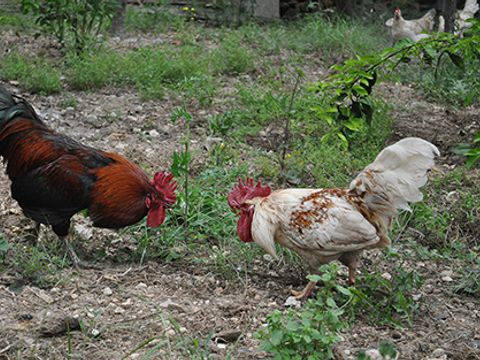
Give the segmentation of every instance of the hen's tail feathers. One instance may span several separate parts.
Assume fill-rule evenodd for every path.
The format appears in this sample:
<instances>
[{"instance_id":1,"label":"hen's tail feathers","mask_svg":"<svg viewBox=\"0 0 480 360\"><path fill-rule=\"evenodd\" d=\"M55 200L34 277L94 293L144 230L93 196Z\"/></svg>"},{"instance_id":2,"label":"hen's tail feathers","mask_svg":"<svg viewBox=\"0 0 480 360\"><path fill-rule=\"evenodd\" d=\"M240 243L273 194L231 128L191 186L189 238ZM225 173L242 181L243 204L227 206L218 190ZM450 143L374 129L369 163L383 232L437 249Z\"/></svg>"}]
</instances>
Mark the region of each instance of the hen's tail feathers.
<instances>
[{"instance_id":1,"label":"hen's tail feathers","mask_svg":"<svg viewBox=\"0 0 480 360\"><path fill-rule=\"evenodd\" d=\"M11 120L17 117L22 117L34 120L41 122L41 121L37 114L31 105L24 99L20 97L10 94L4 86L0 85L0 129L7 123Z\"/></svg>"},{"instance_id":2,"label":"hen's tail feathers","mask_svg":"<svg viewBox=\"0 0 480 360\"><path fill-rule=\"evenodd\" d=\"M436 10L437 9L433 8L428 11L428 12L423 15L421 19L429 21L433 21L435 18L436 14Z\"/></svg>"},{"instance_id":3,"label":"hen's tail feathers","mask_svg":"<svg viewBox=\"0 0 480 360\"><path fill-rule=\"evenodd\" d=\"M467 0L463 9L463 12L472 14L472 17L480 8L480 7L477 1L478 0Z\"/></svg>"},{"instance_id":4,"label":"hen's tail feathers","mask_svg":"<svg viewBox=\"0 0 480 360\"><path fill-rule=\"evenodd\" d=\"M423 195L419 190L427 181L427 173L434 165L434 158L440 154L436 146L425 140L411 137L403 139L381 151L373 163L366 167L350 184L350 190L358 195L362 196L367 206L374 211L380 211L388 215L394 215L398 209L411 210L408 204L422 201Z\"/></svg>"}]
</instances>

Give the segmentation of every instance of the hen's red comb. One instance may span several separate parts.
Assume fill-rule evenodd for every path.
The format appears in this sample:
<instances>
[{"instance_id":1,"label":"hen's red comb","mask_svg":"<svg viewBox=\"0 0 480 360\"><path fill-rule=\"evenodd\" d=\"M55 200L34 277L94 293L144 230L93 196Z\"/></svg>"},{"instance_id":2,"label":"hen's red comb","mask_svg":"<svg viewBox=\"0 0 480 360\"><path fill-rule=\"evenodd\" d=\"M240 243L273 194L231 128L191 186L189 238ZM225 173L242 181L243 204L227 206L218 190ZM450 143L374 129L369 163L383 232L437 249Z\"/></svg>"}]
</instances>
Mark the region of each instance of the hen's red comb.
<instances>
[{"instance_id":1,"label":"hen's red comb","mask_svg":"<svg viewBox=\"0 0 480 360\"><path fill-rule=\"evenodd\" d=\"M176 196L175 191L177 187L177 183L174 178L173 174L165 172L157 172L154 176L152 183L156 190L164 195L165 202L172 205L176 202Z\"/></svg>"},{"instance_id":2,"label":"hen's red comb","mask_svg":"<svg viewBox=\"0 0 480 360\"><path fill-rule=\"evenodd\" d=\"M231 191L228 195L228 203L230 207L235 209L239 209L244 202L249 199L252 199L256 197L265 197L271 194L271 188L268 186L262 186L261 181L258 181L256 185L253 178L247 178L244 184L239 177L238 183Z\"/></svg>"}]
</instances>

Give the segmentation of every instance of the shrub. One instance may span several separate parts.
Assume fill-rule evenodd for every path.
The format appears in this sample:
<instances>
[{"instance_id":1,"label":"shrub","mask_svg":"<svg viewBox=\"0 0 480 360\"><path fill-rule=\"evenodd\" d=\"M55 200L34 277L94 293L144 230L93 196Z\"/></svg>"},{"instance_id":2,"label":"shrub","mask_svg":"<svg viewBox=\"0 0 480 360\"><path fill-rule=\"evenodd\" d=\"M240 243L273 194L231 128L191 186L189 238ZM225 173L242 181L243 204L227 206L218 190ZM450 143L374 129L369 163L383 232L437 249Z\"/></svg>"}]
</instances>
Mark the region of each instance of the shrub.
<instances>
[{"instance_id":1,"label":"shrub","mask_svg":"<svg viewBox=\"0 0 480 360\"><path fill-rule=\"evenodd\" d=\"M72 48L77 54L83 52L92 39L99 35L104 26L106 21L109 21L112 17L118 2L114 0L21 0L22 12L33 14L36 23L41 26L42 31L56 37L63 49Z\"/></svg>"}]
</instances>

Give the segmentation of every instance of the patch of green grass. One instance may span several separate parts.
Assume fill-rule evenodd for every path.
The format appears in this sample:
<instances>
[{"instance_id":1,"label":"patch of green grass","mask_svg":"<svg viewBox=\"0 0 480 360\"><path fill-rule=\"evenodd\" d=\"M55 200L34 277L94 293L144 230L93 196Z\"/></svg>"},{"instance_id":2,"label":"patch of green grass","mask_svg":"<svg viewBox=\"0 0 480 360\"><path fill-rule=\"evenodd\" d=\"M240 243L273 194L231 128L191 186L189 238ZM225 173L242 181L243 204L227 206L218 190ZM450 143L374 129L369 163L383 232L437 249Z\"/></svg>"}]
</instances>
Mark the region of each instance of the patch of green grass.
<instances>
[{"instance_id":1,"label":"patch of green grass","mask_svg":"<svg viewBox=\"0 0 480 360\"><path fill-rule=\"evenodd\" d=\"M184 17L178 15L171 11L171 7L162 5L160 0L153 4L147 4L141 7L141 9L137 9L137 7L128 6L126 10L125 25L126 30L130 32L159 33L163 33L171 29L177 31L183 31L186 25Z\"/></svg>"},{"instance_id":2,"label":"patch of green grass","mask_svg":"<svg viewBox=\"0 0 480 360\"><path fill-rule=\"evenodd\" d=\"M13 29L25 31L36 29L37 27L33 20L29 16L14 12L7 9L2 9L2 13L0 13L0 29ZM2 7L6 7L3 3Z\"/></svg>"},{"instance_id":3,"label":"patch of green grass","mask_svg":"<svg viewBox=\"0 0 480 360\"><path fill-rule=\"evenodd\" d=\"M253 45L259 48L265 54L279 54L285 49L304 54L316 52L322 57L330 60L340 56L346 57L358 54L363 55L387 47L389 39L385 31L380 32L378 24L370 25L340 18L332 20L316 14L286 24L280 23L263 26L252 24L242 27L238 30L244 33L245 38Z\"/></svg>"},{"instance_id":4,"label":"patch of green grass","mask_svg":"<svg viewBox=\"0 0 480 360\"><path fill-rule=\"evenodd\" d=\"M35 246L18 243L12 245L9 251L8 266L12 269L19 275L23 282L29 282L39 287L43 288L52 286L59 281L58 271L67 265L69 261L65 256L65 250L59 241L53 241L45 244L39 244Z\"/></svg>"},{"instance_id":5,"label":"patch of green grass","mask_svg":"<svg viewBox=\"0 0 480 360\"><path fill-rule=\"evenodd\" d=\"M467 106L475 103L479 104L480 94L480 61L477 59L467 59L463 70L456 66L446 57L436 71L434 66L424 66L409 64L401 66L397 78L404 82L413 84L418 87L429 97L439 102L450 105L459 106Z\"/></svg>"},{"instance_id":6,"label":"patch of green grass","mask_svg":"<svg viewBox=\"0 0 480 360\"><path fill-rule=\"evenodd\" d=\"M248 50L242 45L237 35L227 35L222 40L218 49L215 50L212 54L212 64L214 73L227 74L233 75L247 72L254 69L254 58L253 53Z\"/></svg>"},{"instance_id":7,"label":"patch of green grass","mask_svg":"<svg viewBox=\"0 0 480 360\"><path fill-rule=\"evenodd\" d=\"M44 95L48 95L59 92L62 88L60 77L60 73L52 64L49 60L42 58L35 58L33 59L17 53L11 53L3 58L0 64L0 77L6 80L15 80L19 82L21 86L30 91Z\"/></svg>"},{"instance_id":8,"label":"patch of green grass","mask_svg":"<svg viewBox=\"0 0 480 360\"><path fill-rule=\"evenodd\" d=\"M420 231L423 236L417 241L431 249L436 249L441 253L447 256L460 256L468 249L478 249L480 245L478 241L478 230L480 226L480 219L478 212L480 208L480 174L476 172L470 172L462 166L436 177L429 186L424 201L416 204L410 225Z\"/></svg>"}]
</instances>

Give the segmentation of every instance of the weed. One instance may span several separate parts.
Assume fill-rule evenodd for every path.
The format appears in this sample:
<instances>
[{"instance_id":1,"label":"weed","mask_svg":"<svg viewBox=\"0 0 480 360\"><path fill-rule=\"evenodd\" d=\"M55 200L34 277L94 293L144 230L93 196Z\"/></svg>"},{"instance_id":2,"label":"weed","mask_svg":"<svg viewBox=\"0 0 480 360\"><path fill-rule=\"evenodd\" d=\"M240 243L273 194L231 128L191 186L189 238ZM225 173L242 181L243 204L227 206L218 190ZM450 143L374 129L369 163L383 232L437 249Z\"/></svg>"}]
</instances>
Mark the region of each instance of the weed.
<instances>
[{"instance_id":1,"label":"weed","mask_svg":"<svg viewBox=\"0 0 480 360\"><path fill-rule=\"evenodd\" d=\"M414 271L405 271L401 266L397 266L391 274L391 278L385 278L376 272L370 273L364 271L359 278L356 286L349 289L353 294L351 305L346 311L352 322L357 317L361 317L374 324L379 325L388 325L401 327L407 324L411 327L414 312L418 309L418 303L410 296L422 285L423 281L419 274Z\"/></svg>"},{"instance_id":2,"label":"weed","mask_svg":"<svg viewBox=\"0 0 480 360\"><path fill-rule=\"evenodd\" d=\"M464 268L462 271L462 276L459 282L454 288L454 293L460 293L467 294L473 297L478 299L480 295L480 262L477 256L476 264L472 264L472 267L469 266Z\"/></svg>"},{"instance_id":3,"label":"weed","mask_svg":"<svg viewBox=\"0 0 480 360\"><path fill-rule=\"evenodd\" d=\"M344 312L343 306L347 303L338 303L334 292L338 290L342 293L348 292L348 289L342 287L336 283L337 264L321 266L322 276L313 276L311 280L322 280L323 284L314 300L308 300L301 310L288 309L283 313L277 309L267 317L267 325L257 333L257 337L262 340L261 348L270 353L277 359L334 359L333 346L339 339L338 332L342 329L346 328L347 324L341 318Z\"/></svg>"},{"instance_id":4,"label":"weed","mask_svg":"<svg viewBox=\"0 0 480 360\"><path fill-rule=\"evenodd\" d=\"M65 94L65 96L64 96L59 104L60 107L65 108L69 108L69 107L73 108L77 108L78 104L78 99L72 94Z\"/></svg>"},{"instance_id":5,"label":"weed","mask_svg":"<svg viewBox=\"0 0 480 360\"><path fill-rule=\"evenodd\" d=\"M480 162L480 131L475 134L472 145L468 144L458 144L454 149L455 153L463 155L467 157L467 166L471 168L475 166L476 164Z\"/></svg>"},{"instance_id":6,"label":"weed","mask_svg":"<svg viewBox=\"0 0 480 360\"><path fill-rule=\"evenodd\" d=\"M185 108L177 108L172 114L171 118L172 122L178 122L179 120L183 120L184 132L184 136L182 140L182 143L184 147L183 151L179 152L175 151L173 154L171 169L172 174L177 178L182 178L183 182L183 196L179 197L181 200L181 205L184 209L184 230L185 240L188 240L189 236L189 215L190 201L189 184L191 160L192 159L190 149L191 134L190 127L192 116Z\"/></svg>"}]
</instances>

